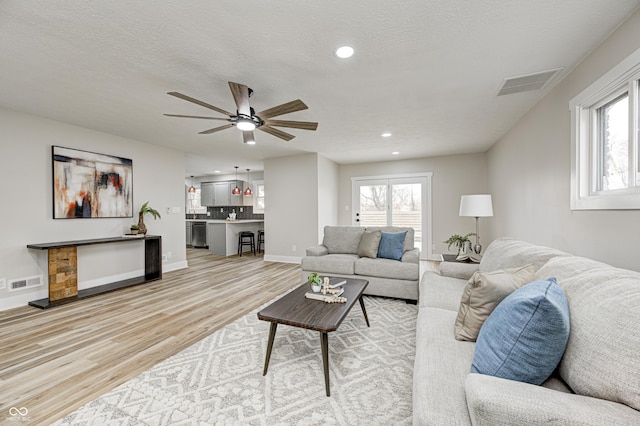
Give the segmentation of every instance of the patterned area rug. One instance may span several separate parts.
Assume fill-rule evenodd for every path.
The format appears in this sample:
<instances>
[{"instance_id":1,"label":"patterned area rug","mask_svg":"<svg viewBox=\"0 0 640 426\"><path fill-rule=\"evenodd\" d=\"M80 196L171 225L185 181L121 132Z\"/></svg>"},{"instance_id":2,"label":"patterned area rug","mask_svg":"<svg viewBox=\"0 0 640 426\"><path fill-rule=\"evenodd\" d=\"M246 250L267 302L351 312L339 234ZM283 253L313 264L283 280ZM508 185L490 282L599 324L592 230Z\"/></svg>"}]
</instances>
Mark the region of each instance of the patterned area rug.
<instances>
[{"instance_id":1,"label":"patterned area rug","mask_svg":"<svg viewBox=\"0 0 640 426\"><path fill-rule=\"evenodd\" d=\"M205 425L209 424L238 425L399 425L412 423L412 377L415 348L415 329L417 306L396 300L364 296L371 327L367 327L360 307L357 303L337 331L329 333L329 349L331 396L326 398L319 333L283 325L278 326L267 376L262 374L270 323L256 319L259 308L74 412L55 425Z\"/></svg>"}]
</instances>

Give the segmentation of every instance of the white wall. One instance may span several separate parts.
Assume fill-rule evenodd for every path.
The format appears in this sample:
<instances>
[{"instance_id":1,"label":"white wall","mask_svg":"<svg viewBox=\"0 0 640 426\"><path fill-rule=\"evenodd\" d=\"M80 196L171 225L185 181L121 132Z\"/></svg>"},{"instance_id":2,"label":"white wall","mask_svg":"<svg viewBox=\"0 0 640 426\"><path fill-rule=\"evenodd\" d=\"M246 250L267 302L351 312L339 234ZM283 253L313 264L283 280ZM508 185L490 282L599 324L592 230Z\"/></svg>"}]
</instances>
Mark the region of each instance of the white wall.
<instances>
[{"instance_id":1,"label":"white wall","mask_svg":"<svg viewBox=\"0 0 640 426\"><path fill-rule=\"evenodd\" d=\"M265 260L298 263L308 247L317 244L318 214L318 154L303 154L303 155L266 159L264 163L265 207L265 243L266 249Z\"/></svg>"},{"instance_id":2,"label":"white wall","mask_svg":"<svg viewBox=\"0 0 640 426\"><path fill-rule=\"evenodd\" d=\"M337 225L338 221L338 207L339 177L339 168L338 164L320 155L318 157L318 242L322 242L324 231L324 226L329 225Z\"/></svg>"},{"instance_id":3,"label":"white wall","mask_svg":"<svg viewBox=\"0 0 640 426\"><path fill-rule=\"evenodd\" d=\"M640 47L640 11L637 11L619 28L584 60L524 117L488 152L489 186L494 196L493 236L508 236L554 247L575 254L593 258L621 267L639 270L637 245L640 238L640 212L636 210L620 211L570 211L570 122L569 101L619 62Z\"/></svg>"},{"instance_id":4,"label":"white wall","mask_svg":"<svg viewBox=\"0 0 640 426\"><path fill-rule=\"evenodd\" d=\"M3 199L0 215L0 278L13 279L43 274L44 286L35 289L10 292L6 289L0 290L0 310L25 305L30 301L48 297L46 251L26 249L26 244L118 236L128 232L129 226L137 220L137 208L148 199L151 206L160 211L162 218L155 221L148 215L144 218L150 234L162 235L162 254L172 254L163 265L164 271L186 267L186 257L184 223L184 153L124 138L0 108L0 144L2 151L0 158L0 189ZM52 219L52 168L51 145L61 146L129 158L133 160L133 191L135 216L131 218L113 219ZM78 248L78 279L80 289L142 274L144 267L142 241ZM166 208L180 207L180 214L166 214Z\"/></svg>"},{"instance_id":5,"label":"white wall","mask_svg":"<svg viewBox=\"0 0 640 426\"><path fill-rule=\"evenodd\" d=\"M462 234L475 231L475 222L474 218L459 217L459 207L461 195L487 192L487 169L486 154L473 154L434 157L382 162L345 165L340 166L339 181L338 220L340 225L352 225L351 207L352 199L352 177L432 172L432 223L433 243L435 247L434 253L448 253L446 244L441 243L455 233ZM489 240L491 222L499 218L482 218L480 234L483 238L483 246L486 247Z\"/></svg>"}]
</instances>

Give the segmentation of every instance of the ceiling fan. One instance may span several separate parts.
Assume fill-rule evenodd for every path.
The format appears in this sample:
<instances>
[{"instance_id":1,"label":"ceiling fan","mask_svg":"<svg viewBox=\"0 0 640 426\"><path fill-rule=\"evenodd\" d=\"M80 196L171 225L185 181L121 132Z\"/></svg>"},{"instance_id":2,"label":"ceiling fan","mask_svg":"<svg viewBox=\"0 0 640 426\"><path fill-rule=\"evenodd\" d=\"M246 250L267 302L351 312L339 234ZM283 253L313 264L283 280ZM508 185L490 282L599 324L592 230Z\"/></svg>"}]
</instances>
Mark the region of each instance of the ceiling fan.
<instances>
[{"instance_id":1,"label":"ceiling fan","mask_svg":"<svg viewBox=\"0 0 640 426\"><path fill-rule=\"evenodd\" d=\"M307 105L299 99L255 113L249 102L249 98L253 94L253 90L245 85L232 82L228 82L237 107L235 114L180 93L176 92L168 92L167 94L196 104L228 116L230 118L225 118L171 114L163 114L167 116L172 117L227 121L227 124L200 132L198 134L211 134L234 126L243 131L243 138L245 143L251 144L255 143L253 130L258 129L289 142L296 136L275 128L272 126L293 128L307 130L316 130L319 123L313 122L282 120L271 119L274 117L302 110L308 109Z\"/></svg>"}]
</instances>

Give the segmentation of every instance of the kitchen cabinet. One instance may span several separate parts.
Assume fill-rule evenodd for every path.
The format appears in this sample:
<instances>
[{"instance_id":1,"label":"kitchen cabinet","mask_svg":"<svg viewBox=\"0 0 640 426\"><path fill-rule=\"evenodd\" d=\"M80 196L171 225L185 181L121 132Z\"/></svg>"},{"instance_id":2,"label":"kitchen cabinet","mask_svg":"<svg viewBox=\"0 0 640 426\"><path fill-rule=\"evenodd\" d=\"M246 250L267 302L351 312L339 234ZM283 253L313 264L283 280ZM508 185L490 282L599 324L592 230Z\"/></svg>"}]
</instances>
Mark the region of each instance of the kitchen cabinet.
<instances>
[{"instance_id":1,"label":"kitchen cabinet","mask_svg":"<svg viewBox=\"0 0 640 426\"><path fill-rule=\"evenodd\" d=\"M215 189L214 182L203 182L200 187L201 191L200 193L201 197L201 201L200 204L203 206L215 206Z\"/></svg>"},{"instance_id":2,"label":"kitchen cabinet","mask_svg":"<svg viewBox=\"0 0 640 426\"><path fill-rule=\"evenodd\" d=\"M237 185L235 180L233 181L209 182L201 182L201 205L206 206L239 206L252 205L252 197L245 197L242 192L248 186L248 182L237 180L238 185L241 189L241 195L232 195L233 188Z\"/></svg>"},{"instance_id":3,"label":"kitchen cabinet","mask_svg":"<svg viewBox=\"0 0 640 426\"><path fill-rule=\"evenodd\" d=\"M228 182L216 182L214 186L215 188L215 206L227 206L232 205L230 199L231 201L231 192L235 184Z\"/></svg>"},{"instance_id":4,"label":"kitchen cabinet","mask_svg":"<svg viewBox=\"0 0 640 426\"><path fill-rule=\"evenodd\" d=\"M187 246L191 246L192 242L192 223L190 222L186 222L186 244Z\"/></svg>"}]
</instances>

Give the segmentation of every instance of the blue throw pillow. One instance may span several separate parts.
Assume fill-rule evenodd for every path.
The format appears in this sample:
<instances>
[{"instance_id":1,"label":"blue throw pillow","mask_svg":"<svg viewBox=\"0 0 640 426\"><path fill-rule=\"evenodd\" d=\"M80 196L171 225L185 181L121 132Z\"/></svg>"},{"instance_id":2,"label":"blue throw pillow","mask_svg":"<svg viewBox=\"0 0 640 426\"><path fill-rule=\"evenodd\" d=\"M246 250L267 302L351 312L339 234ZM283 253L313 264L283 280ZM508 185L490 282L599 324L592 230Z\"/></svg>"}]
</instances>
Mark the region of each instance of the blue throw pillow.
<instances>
[{"instance_id":1,"label":"blue throw pillow","mask_svg":"<svg viewBox=\"0 0 640 426\"><path fill-rule=\"evenodd\" d=\"M551 375L559 363L564 353L569 336L570 326L569 308L564 293L553 277L528 284L518 289L505 298L490 315L481 328L477 339L472 366L472 372L489 375L539 385Z\"/></svg>"},{"instance_id":2,"label":"blue throw pillow","mask_svg":"<svg viewBox=\"0 0 640 426\"><path fill-rule=\"evenodd\" d=\"M401 260L404 250L404 242L408 231L397 233L388 233L382 232L382 233L378 249L377 257L397 260Z\"/></svg>"}]
</instances>

